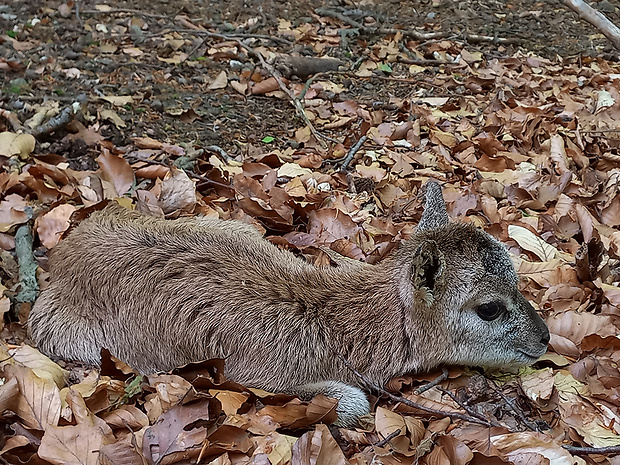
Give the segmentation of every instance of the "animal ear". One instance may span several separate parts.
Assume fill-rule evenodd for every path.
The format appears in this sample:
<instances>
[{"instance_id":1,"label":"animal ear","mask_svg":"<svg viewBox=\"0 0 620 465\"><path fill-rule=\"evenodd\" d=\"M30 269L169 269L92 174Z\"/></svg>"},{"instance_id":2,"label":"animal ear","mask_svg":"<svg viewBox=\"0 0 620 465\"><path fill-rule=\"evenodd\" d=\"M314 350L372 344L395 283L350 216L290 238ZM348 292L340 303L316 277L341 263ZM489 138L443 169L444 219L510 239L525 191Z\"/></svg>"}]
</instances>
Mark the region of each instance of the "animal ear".
<instances>
[{"instance_id":1,"label":"animal ear","mask_svg":"<svg viewBox=\"0 0 620 465\"><path fill-rule=\"evenodd\" d=\"M414 291L419 294L418 296L429 305L433 302L437 289L437 285L441 278L445 269L445 260L443 254L439 249L434 241L424 241L416 250L412 261L411 276Z\"/></svg>"},{"instance_id":2,"label":"animal ear","mask_svg":"<svg viewBox=\"0 0 620 465\"><path fill-rule=\"evenodd\" d=\"M425 198L423 215L416 229L420 231L437 228L447 225L449 221L445 201L442 194L442 190L438 183L434 181L428 181L424 187L425 191Z\"/></svg>"}]
</instances>

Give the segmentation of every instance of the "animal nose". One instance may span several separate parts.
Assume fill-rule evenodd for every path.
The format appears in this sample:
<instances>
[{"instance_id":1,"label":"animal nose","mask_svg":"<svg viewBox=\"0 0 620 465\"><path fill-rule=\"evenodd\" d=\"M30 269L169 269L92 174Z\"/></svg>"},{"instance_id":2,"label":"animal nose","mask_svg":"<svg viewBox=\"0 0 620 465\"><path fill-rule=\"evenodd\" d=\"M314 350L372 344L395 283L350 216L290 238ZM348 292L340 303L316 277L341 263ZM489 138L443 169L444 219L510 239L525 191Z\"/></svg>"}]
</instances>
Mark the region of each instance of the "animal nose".
<instances>
[{"instance_id":1,"label":"animal nose","mask_svg":"<svg viewBox=\"0 0 620 465\"><path fill-rule=\"evenodd\" d=\"M550 340L550 334L548 330L547 329L544 335L543 335L541 339L541 343L544 345L548 345L548 344Z\"/></svg>"}]
</instances>

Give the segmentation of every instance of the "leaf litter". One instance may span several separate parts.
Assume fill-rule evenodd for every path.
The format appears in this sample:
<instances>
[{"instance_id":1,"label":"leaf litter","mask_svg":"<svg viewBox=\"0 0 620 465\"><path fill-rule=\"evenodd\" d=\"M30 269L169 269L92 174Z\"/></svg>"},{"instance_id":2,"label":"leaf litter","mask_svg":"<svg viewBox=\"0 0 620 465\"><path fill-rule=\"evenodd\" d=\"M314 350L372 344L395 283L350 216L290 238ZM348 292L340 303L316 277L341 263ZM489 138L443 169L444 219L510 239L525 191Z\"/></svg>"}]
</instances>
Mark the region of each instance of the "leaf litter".
<instances>
[{"instance_id":1,"label":"leaf litter","mask_svg":"<svg viewBox=\"0 0 620 465\"><path fill-rule=\"evenodd\" d=\"M620 73L617 64L598 58L552 60L517 50L500 57L448 39L427 44L406 39L398 32L367 41L359 39L346 44L367 58L346 73L333 68L305 83L286 71L284 82L303 106L308 122L332 140L327 149L302 120L287 117L255 137L242 135L219 151L180 132L167 137L156 121L196 124L211 117L198 97L159 102L145 86L111 95L98 90L75 120L51 127L50 137L33 136L15 125L32 131L63 113L58 106L30 104L22 113L3 111L0 121L0 219L4 325L2 330L0 402L5 430L0 456L7 463L315 463L319 464L422 463L616 463L613 454L585 455L571 447L620 447L619 316L620 294L620 139L616 130L620 121ZM33 221L39 284L47 281L47 254L74 224L112 200L145 213L170 218L197 214L252 223L274 243L300 253L318 266L330 264L326 250L374 264L410 234L420 215L419 187L429 178L441 180L451 217L485 229L509 247L524 293L543 315L551 331L550 351L535 365L513 373L489 374L486 380L475 371L454 367L438 386L419 394L414 390L434 378L435 374L408 375L391 381L387 388L437 412L471 411L497 424L491 427L429 413L377 397L375 411L355 430L327 428L335 418L335 400L319 396L308 402L287 395L246 388L222 377L224 360L201 361L167 374L140 377L120 361L104 356L101 372L79 364L50 360L28 345L24 329L29 304L10 303L21 287L14 251L16 229ZM160 71L174 65L193 75L206 59L218 64L201 83L204 91L240 97L251 106L259 98L288 110L288 97L275 78L252 62L247 49L234 38L217 38L202 34L206 29L185 15L175 18L188 32L161 29L161 34L135 40L113 38L160 26L158 18L108 12L84 17L94 41L84 50L88 56L158 62L150 81L182 91L185 84ZM335 17L317 16L316 22L294 24L280 19L274 37L307 45L320 57L344 43L335 31L352 29ZM73 83L96 73L60 61L44 63L34 70L36 77L59 72ZM19 57L42 40L26 30L8 42ZM356 85L379 81L385 88L378 103L364 97ZM253 47L264 57L286 59L288 53L267 40ZM124 78L113 66L100 74L109 90ZM368 138L354 155L349 170L340 170L345 155L363 135ZM406 63L412 56L442 58L432 66ZM72 16L73 1L57 7L63 19ZM19 68L20 60L9 60L0 72ZM118 136L131 127L132 137Z\"/></svg>"}]
</instances>

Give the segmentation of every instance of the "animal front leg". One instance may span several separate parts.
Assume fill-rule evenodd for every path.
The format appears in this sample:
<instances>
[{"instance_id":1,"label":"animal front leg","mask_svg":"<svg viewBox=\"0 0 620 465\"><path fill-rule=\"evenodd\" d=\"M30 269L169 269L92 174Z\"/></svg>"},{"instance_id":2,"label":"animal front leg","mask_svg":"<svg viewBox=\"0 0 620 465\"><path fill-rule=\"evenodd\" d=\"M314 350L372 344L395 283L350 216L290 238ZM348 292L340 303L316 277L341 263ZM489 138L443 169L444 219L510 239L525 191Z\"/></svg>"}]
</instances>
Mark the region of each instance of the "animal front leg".
<instances>
[{"instance_id":1,"label":"animal front leg","mask_svg":"<svg viewBox=\"0 0 620 465\"><path fill-rule=\"evenodd\" d=\"M309 400L315 396L321 394L338 400L338 405L336 409L338 417L334 425L341 427L350 427L355 425L358 421L360 417L370 412L370 405L364 392L359 388L336 381L324 381L322 382L312 383L299 386L288 390L289 393L296 395L305 400Z\"/></svg>"}]
</instances>

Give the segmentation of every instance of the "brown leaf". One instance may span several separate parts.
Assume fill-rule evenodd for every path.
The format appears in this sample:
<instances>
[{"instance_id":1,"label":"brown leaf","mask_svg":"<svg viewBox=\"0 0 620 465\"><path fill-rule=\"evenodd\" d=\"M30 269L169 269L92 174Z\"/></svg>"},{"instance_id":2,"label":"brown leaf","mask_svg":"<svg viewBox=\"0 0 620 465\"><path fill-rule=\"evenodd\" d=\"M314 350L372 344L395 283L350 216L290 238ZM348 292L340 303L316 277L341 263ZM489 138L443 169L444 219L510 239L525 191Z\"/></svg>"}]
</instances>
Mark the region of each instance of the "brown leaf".
<instances>
[{"instance_id":1,"label":"brown leaf","mask_svg":"<svg viewBox=\"0 0 620 465\"><path fill-rule=\"evenodd\" d=\"M24 223L28 221L29 217L28 213L26 211L28 204L22 197L17 194L10 194L3 199L0 203L0 231L5 232L15 225Z\"/></svg>"},{"instance_id":2,"label":"brown leaf","mask_svg":"<svg viewBox=\"0 0 620 465\"><path fill-rule=\"evenodd\" d=\"M63 233L69 228L70 224L69 220L71 216L76 210L75 206L68 204L61 204L39 217L35 222L35 227L42 244L49 249L54 247L58 242Z\"/></svg>"},{"instance_id":3,"label":"brown leaf","mask_svg":"<svg viewBox=\"0 0 620 465\"><path fill-rule=\"evenodd\" d=\"M568 339L578 346L586 335L597 334L602 337L615 335L618 331L610 316L583 312L568 311L551 317L547 319L547 324L551 333Z\"/></svg>"},{"instance_id":4,"label":"brown leaf","mask_svg":"<svg viewBox=\"0 0 620 465\"><path fill-rule=\"evenodd\" d=\"M620 226L620 194L615 196L608 206L601 211L601 217L602 223L611 226Z\"/></svg>"},{"instance_id":5,"label":"brown leaf","mask_svg":"<svg viewBox=\"0 0 620 465\"><path fill-rule=\"evenodd\" d=\"M199 421L205 425L213 424L217 418L212 418L210 412L211 403L218 401L207 399L190 405L177 405L161 415L155 424L145 431L142 452L146 460L152 463L160 463L169 455L179 453L184 454L186 458L198 456L202 443L207 439L207 428L203 426L198 426L185 430L188 426Z\"/></svg>"},{"instance_id":6,"label":"brown leaf","mask_svg":"<svg viewBox=\"0 0 620 465\"><path fill-rule=\"evenodd\" d=\"M251 87L250 92L253 95L263 95L269 92L275 91L279 89L279 86L276 79L274 77L270 77L260 82L255 84ZM288 80L284 79L283 78L283 82L288 83Z\"/></svg>"},{"instance_id":7,"label":"brown leaf","mask_svg":"<svg viewBox=\"0 0 620 465\"><path fill-rule=\"evenodd\" d=\"M21 394L16 405L12 407L15 412L21 419L24 425L28 428L44 431L53 426L57 425L60 417L61 405L59 390L55 383L52 381L40 378L34 374L32 370L25 367L14 365L9 365L4 368L7 378L16 379L18 383L19 389Z\"/></svg>"},{"instance_id":8,"label":"brown leaf","mask_svg":"<svg viewBox=\"0 0 620 465\"><path fill-rule=\"evenodd\" d=\"M303 465L312 463L318 465L346 465L347 461L342 451L334 439L326 425L322 424L318 424L315 430L306 433L294 444L292 452L292 465Z\"/></svg>"},{"instance_id":9,"label":"brown leaf","mask_svg":"<svg viewBox=\"0 0 620 465\"><path fill-rule=\"evenodd\" d=\"M101 415L102 419L113 429L124 429L129 428L132 430L138 430L149 425L149 419L145 413L134 405L121 405L119 408L105 413Z\"/></svg>"},{"instance_id":10,"label":"brown leaf","mask_svg":"<svg viewBox=\"0 0 620 465\"><path fill-rule=\"evenodd\" d=\"M136 170L134 176L147 179L154 179L158 178L162 179L169 173L170 169L169 167L160 165L148 165L143 167Z\"/></svg>"},{"instance_id":11,"label":"brown leaf","mask_svg":"<svg viewBox=\"0 0 620 465\"><path fill-rule=\"evenodd\" d=\"M361 229L349 216L334 208L322 208L324 209L311 211L308 217L308 222L309 234L314 235L319 243L328 244L338 239L344 238L354 241L356 236Z\"/></svg>"},{"instance_id":12,"label":"brown leaf","mask_svg":"<svg viewBox=\"0 0 620 465\"><path fill-rule=\"evenodd\" d=\"M119 441L115 443L103 445L99 450L99 465L137 465L141 464L146 465L146 462L143 456L139 454L135 447L128 442L123 441Z\"/></svg>"},{"instance_id":13,"label":"brown leaf","mask_svg":"<svg viewBox=\"0 0 620 465\"><path fill-rule=\"evenodd\" d=\"M109 150L104 147L102 150L102 154L96 159L100 166L103 179L113 184L118 197L124 195L131 187L134 181L133 170L127 161L123 158L112 154Z\"/></svg>"},{"instance_id":14,"label":"brown leaf","mask_svg":"<svg viewBox=\"0 0 620 465\"><path fill-rule=\"evenodd\" d=\"M48 380L54 382L59 388L63 388L66 384L69 373L36 349L26 345L24 345L10 351L13 360L19 364L31 369L35 375L42 379Z\"/></svg>"},{"instance_id":15,"label":"brown leaf","mask_svg":"<svg viewBox=\"0 0 620 465\"><path fill-rule=\"evenodd\" d=\"M38 452L39 457L53 464L62 465L97 465L99 458L99 449L104 445L110 442L111 438L107 437L105 432L92 424L84 423L73 426L48 426L45 430Z\"/></svg>"},{"instance_id":16,"label":"brown leaf","mask_svg":"<svg viewBox=\"0 0 620 465\"><path fill-rule=\"evenodd\" d=\"M165 214L169 214L175 212L192 212L196 203L196 197L195 184L183 170L172 167L170 172L164 178L161 188L161 192L159 199L161 207Z\"/></svg>"},{"instance_id":17,"label":"brown leaf","mask_svg":"<svg viewBox=\"0 0 620 465\"><path fill-rule=\"evenodd\" d=\"M376 412L375 421L375 427L377 432L383 439L392 435L393 434L397 434L390 441L391 446L400 454L407 456L412 455L410 448L410 441L406 434L407 432L406 424L403 416L395 412L393 412L382 407L378 407ZM416 454L414 449L412 454Z\"/></svg>"}]
</instances>

